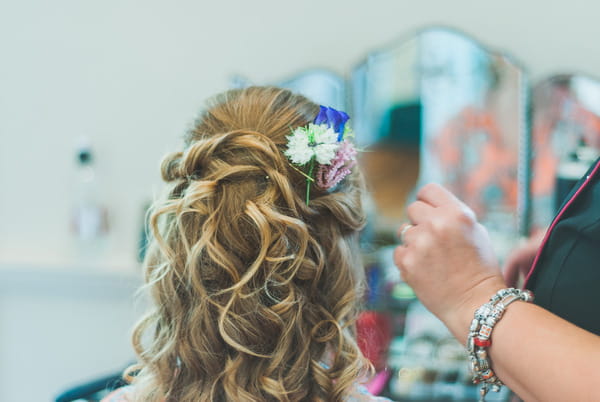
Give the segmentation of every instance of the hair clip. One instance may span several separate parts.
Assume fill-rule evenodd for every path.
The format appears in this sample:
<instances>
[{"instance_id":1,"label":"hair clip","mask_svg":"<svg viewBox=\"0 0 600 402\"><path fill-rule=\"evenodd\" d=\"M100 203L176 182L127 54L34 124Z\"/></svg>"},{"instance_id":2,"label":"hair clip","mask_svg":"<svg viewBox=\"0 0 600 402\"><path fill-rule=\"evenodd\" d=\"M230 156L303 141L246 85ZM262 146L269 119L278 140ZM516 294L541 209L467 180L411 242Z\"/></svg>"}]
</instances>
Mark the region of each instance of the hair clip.
<instances>
[{"instance_id":1,"label":"hair clip","mask_svg":"<svg viewBox=\"0 0 600 402\"><path fill-rule=\"evenodd\" d=\"M314 121L306 126L298 127L292 130L292 134L286 137L288 141L287 148L284 153L290 161L293 167L305 176L307 180L306 199L306 204L309 204L311 182L322 190L330 190L348 175L356 164L357 149L351 139L353 132L347 123L349 116L344 112L320 105L320 111ZM307 170L306 172L299 168Z\"/></svg>"}]
</instances>

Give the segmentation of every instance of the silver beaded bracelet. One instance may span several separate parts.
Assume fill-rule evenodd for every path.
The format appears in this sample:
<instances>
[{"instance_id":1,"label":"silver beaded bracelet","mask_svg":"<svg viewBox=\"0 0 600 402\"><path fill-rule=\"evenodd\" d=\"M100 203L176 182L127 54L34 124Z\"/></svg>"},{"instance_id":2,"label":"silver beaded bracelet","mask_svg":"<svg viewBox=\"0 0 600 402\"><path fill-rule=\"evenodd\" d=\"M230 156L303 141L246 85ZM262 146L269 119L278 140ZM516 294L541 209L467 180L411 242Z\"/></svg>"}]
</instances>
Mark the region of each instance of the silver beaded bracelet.
<instances>
[{"instance_id":1,"label":"silver beaded bracelet","mask_svg":"<svg viewBox=\"0 0 600 402\"><path fill-rule=\"evenodd\" d=\"M490 301L484 304L475 311L474 318L470 326L466 346L470 361L470 366L473 377L472 381L476 384L482 383L482 387L480 390L480 401L485 401L485 396L491 388L494 392L499 392L503 384L496 376L491 367L490 361L488 358L487 349L491 344L491 336L493 328L500 319L508 305L518 300L529 302L533 301L533 295L530 291L511 288L506 288L498 291L495 295L490 298Z\"/></svg>"}]
</instances>

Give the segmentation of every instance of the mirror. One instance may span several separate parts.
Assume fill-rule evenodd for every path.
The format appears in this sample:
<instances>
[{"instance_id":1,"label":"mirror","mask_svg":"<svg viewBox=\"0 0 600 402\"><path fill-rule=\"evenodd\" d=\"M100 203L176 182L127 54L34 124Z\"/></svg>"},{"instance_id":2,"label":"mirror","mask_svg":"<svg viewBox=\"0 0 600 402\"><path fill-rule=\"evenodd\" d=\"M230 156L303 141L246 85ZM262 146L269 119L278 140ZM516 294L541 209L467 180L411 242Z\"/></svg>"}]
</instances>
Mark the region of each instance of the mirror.
<instances>
[{"instance_id":1,"label":"mirror","mask_svg":"<svg viewBox=\"0 0 600 402\"><path fill-rule=\"evenodd\" d=\"M346 82L343 77L327 70L317 69L312 69L301 73L287 80L281 81L276 85L292 90L294 92L299 93L319 104L331 107L338 110L347 110L347 91Z\"/></svg>"},{"instance_id":2,"label":"mirror","mask_svg":"<svg viewBox=\"0 0 600 402\"><path fill-rule=\"evenodd\" d=\"M531 231L544 230L548 225L572 187L600 154L600 81L581 75L557 75L541 81L534 87L532 100L533 106L531 167L532 171L531 182L531 196L532 200Z\"/></svg>"},{"instance_id":3,"label":"mirror","mask_svg":"<svg viewBox=\"0 0 600 402\"><path fill-rule=\"evenodd\" d=\"M419 165L419 146L421 137L422 111L418 62L419 34L382 51L372 53L352 71L350 82L353 106L354 126L358 146L365 151L360 154L361 163L375 204L372 224L377 228L392 230L404 216L405 202L417 181Z\"/></svg>"},{"instance_id":4,"label":"mirror","mask_svg":"<svg viewBox=\"0 0 600 402\"><path fill-rule=\"evenodd\" d=\"M412 198L415 187L430 182L438 182L453 191L474 210L493 235L499 255L504 255L525 228L526 199L518 194L526 194L525 147L527 143L526 120L526 86L524 70L507 56L490 51L471 38L454 30L436 27L423 30L382 50L371 54L353 70L351 80L356 131L359 144L368 149L361 157L374 198L379 217L378 222L382 230L396 228L403 215L406 202Z\"/></svg>"},{"instance_id":5,"label":"mirror","mask_svg":"<svg viewBox=\"0 0 600 402\"><path fill-rule=\"evenodd\" d=\"M393 247L397 242L393 235L405 217L406 203L414 199L415 189L429 182L437 182L447 187L471 207L489 231L498 257L506 256L525 229L527 198L519 195L526 194L527 177L526 84L524 70L506 56L489 50L470 37L453 30L435 27L420 31L381 50L372 53L353 70L350 80L356 141L365 152L360 153L361 163L374 203L369 224L375 248L373 262L367 269L369 296L365 308L390 312L395 334L402 334L404 349L396 344L390 346L388 362L394 373L390 382L390 396L394 399L411 399L432 400L434 386L414 387L414 383L433 384L432 378L447 378L465 393L456 399L467 399L478 390L470 385L466 359L459 344L452 339L446 328L419 303L412 303L413 292L402 282L392 260ZM422 350L427 358L412 355L415 349ZM508 399L505 393L498 400Z\"/></svg>"},{"instance_id":6,"label":"mirror","mask_svg":"<svg viewBox=\"0 0 600 402\"><path fill-rule=\"evenodd\" d=\"M307 69L289 78L269 84L288 89L305 96L318 104L328 106L340 110L348 110L348 98L346 81L343 77L328 70L322 69ZM250 80L237 74L230 79L230 88L243 88L257 84Z\"/></svg>"}]
</instances>

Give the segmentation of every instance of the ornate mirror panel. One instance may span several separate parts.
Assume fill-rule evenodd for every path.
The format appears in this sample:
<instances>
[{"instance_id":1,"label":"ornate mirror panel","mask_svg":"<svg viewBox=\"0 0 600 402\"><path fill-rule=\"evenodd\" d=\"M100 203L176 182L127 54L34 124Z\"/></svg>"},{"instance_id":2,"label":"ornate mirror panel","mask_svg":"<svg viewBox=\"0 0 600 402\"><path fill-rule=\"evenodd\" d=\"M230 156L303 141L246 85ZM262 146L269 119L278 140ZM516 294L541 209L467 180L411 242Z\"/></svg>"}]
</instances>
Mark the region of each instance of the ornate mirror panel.
<instances>
[{"instance_id":1,"label":"ornate mirror panel","mask_svg":"<svg viewBox=\"0 0 600 402\"><path fill-rule=\"evenodd\" d=\"M289 89L305 96L317 103L340 110L347 110L348 103L347 84L343 77L327 70L321 69L310 69L305 70L290 78L269 84ZM233 88L242 88L257 84L244 77L238 75L231 78L230 86Z\"/></svg>"},{"instance_id":2,"label":"ornate mirror panel","mask_svg":"<svg viewBox=\"0 0 600 402\"><path fill-rule=\"evenodd\" d=\"M346 81L341 76L326 70L315 69L303 72L287 80L277 83L277 85L301 94L307 97L317 103L340 110L347 110L347 90Z\"/></svg>"},{"instance_id":3,"label":"ornate mirror panel","mask_svg":"<svg viewBox=\"0 0 600 402\"><path fill-rule=\"evenodd\" d=\"M524 230L527 200L519 194L527 194L525 164L527 137L525 128L526 94L525 77L522 69L504 55L492 52L464 34L444 28L431 28L419 32L395 45L371 54L353 72L351 80L357 140L370 151L362 154L364 166L382 224L390 222L395 226L416 183L438 182L448 187L477 212L478 217L491 231L500 255L504 254Z\"/></svg>"},{"instance_id":4,"label":"ornate mirror panel","mask_svg":"<svg viewBox=\"0 0 600 402\"><path fill-rule=\"evenodd\" d=\"M353 70L350 82L353 107L354 127L358 144L365 152L360 153L361 163L375 204L374 225L382 230L393 230L404 215L405 202L417 181L419 162L419 148L422 126L422 108L418 67L418 50L420 41L417 35L401 42L397 45L383 51L371 53L366 60Z\"/></svg>"},{"instance_id":5,"label":"ornate mirror panel","mask_svg":"<svg viewBox=\"0 0 600 402\"><path fill-rule=\"evenodd\" d=\"M545 229L548 225L571 188L587 170L600 153L600 81L582 75L557 75L542 81L535 86L532 98L533 108L531 170L532 168L531 187L532 208L531 213L531 230Z\"/></svg>"}]
</instances>

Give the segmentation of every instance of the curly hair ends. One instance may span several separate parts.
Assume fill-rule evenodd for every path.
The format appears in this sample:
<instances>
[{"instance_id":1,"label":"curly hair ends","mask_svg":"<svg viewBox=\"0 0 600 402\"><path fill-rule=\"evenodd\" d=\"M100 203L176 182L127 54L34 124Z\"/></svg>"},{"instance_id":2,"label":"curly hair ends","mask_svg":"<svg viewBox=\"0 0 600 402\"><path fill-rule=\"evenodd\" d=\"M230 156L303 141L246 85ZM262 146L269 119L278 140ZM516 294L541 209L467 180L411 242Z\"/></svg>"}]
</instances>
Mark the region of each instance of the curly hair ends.
<instances>
[{"instance_id":1,"label":"curly hair ends","mask_svg":"<svg viewBox=\"0 0 600 402\"><path fill-rule=\"evenodd\" d=\"M292 167L282 152L291 129L311 123L319 111L318 105L287 90L268 86L229 91L216 97L186 138L185 150L167 156L162 163L163 178L169 184L166 196L154 205L149 216L153 238L145 263L146 287L153 300L153 309L135 328L132 342L141 362L127 371L134 384L134 398L138 401L341 401L357 380L369 372L370 366L362 356L354 339L354 327L362 281L357 235L365 222L361 202L363 182L357 171L347 177L334 193L313 191L309 205L304 202L306 179Z\"/></svg>"}]
</instances>

